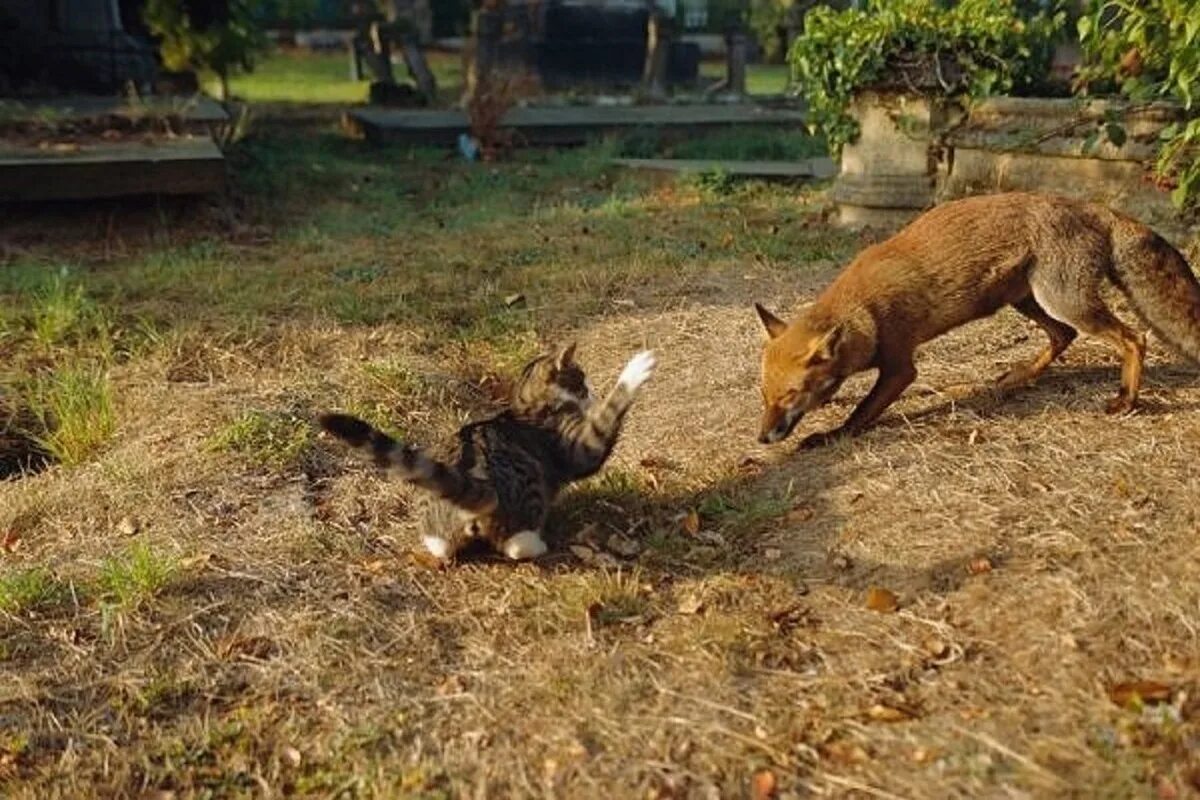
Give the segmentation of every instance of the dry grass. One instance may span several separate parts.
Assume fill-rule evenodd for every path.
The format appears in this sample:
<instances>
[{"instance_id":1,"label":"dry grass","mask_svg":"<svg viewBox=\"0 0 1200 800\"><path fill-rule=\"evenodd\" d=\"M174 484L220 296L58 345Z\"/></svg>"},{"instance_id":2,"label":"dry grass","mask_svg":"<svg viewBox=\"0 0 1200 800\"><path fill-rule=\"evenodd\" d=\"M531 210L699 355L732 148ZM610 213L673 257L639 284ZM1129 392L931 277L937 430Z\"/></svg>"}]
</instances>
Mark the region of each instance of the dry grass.
<instances>
[{"instance_id":1,"label":"dry grass","mask_svg":"<svg viewBox=\"0 0 1200 800\"><path fill-rule=\"evenodd\" d=\"M1009 313L952 334L923 351L919 383L861 440L810 453L756 445L758 332L751 299L787 306L807 299L863 241L825 228L818 195L768 188L645 187L601 169L594 150L491 167L447 164L426 153L361 154L333 142L257 141L245 146L271 173L249 172L235 208L75 209L14 214L5 230L2 358L20 373L103 360L111 380L117 424L109 444L76 467L55 466L0 485L0 793L17 798L98 796L527 797L743 797L756 770L771 769L783 797L1187 797L1200 779L1200 538L1198 534L1200 391L1195 372L1153 349L1143 410L1116 420L1099 411L1118 381L1114 357L1100 344L1078 343L1038 386L1001 399L985 389L988 379L1041 345L1031 326ZM508 370L532 349L571 337L597 386L608 386L632 351L652 345L661 361L607 471L567 495L553 523L554 552L541 563L515 566L486 558L439 570L417 553L408 492L295 424L321 408L355 408L418 441L431 441L490 406ZM46 348L22 303L44 289L36 275L59 264L111 322L107 345L67 335ZM1164 683L1167 702L1122 709L1108 698L1112 685L1132 679ZM835 424L867 386L857 379L803 431ZM897 594L899 611L878 614L864 600L873 585Z\"/></svg>"}]
</instances>

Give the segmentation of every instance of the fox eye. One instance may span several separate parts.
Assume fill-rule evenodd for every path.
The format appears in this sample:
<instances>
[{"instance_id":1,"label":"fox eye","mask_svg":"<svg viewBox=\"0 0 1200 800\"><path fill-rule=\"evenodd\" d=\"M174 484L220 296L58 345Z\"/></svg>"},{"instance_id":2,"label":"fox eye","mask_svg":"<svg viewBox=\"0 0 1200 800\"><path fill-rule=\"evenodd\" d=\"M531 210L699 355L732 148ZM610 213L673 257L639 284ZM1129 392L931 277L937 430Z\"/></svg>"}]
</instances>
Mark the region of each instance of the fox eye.
<instances>
[{"instance_id":1,"label":"fox eye","mask_svg":"<svg viewBox=\"0 0 1200 800\"><path fill-rule=\"evenodd\" d=\"M783 396L783 401L785 405L794 405L799 398L800 392L795 389L789 389Z\"/></svg>"}]
</instances>

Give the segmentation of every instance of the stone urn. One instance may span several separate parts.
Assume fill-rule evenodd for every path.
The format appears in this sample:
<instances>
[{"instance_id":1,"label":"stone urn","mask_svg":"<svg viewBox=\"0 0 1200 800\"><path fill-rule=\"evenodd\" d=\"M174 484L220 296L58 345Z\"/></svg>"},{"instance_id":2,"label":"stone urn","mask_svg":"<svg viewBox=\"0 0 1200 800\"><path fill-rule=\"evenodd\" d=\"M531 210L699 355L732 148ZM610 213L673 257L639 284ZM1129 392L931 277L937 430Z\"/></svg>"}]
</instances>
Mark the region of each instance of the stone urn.
<instances>
[{"instance_id":1,"label":"stone urn","mask_svg":"<svg viewBox=\"0 0 1200 800\"><path fill-rule=\"evenodd\" d=\"M856 141L843 147L839 175L832 190L832 197L838 208L838 223L847 227L897 227L934 204L941 151L940 137L963 113L950 94L961 80L961 73L951 64L917 64L906 62L895 65L887 79L857 92L849 111L860 125L860 135Z\"/></svg>"}]
</instances>

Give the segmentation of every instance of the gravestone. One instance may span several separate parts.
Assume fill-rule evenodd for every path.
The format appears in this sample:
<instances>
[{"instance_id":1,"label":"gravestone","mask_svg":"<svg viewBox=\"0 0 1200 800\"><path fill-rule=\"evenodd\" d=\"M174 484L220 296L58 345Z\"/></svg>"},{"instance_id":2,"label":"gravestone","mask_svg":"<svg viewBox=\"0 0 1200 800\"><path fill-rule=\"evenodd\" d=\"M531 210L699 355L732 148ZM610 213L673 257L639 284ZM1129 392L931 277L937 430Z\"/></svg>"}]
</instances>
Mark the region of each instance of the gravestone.
<instances>
[{"instance_id":1,"label":"gravestone","mask_svg":"<svg viewBox=\"0 0 1200 800\"><path fill-rule=\"evenodd\" d=\"M647 4L612 0L581 2L577 0L539 0L532 2L510 0L501 7L490 11L500 17L501 36L487 57L499 69L529 72L548 90L572 89L582 84L600 87L631 88L641 84L646 73L650 22ZM698 76L699 50L697 45L662 36L663 48L656 61L666 85L694 82Z\"/></svg>"},{"instance_id":2,"label":"gravestone","mask_svg":"<svg viewBox=\"0 0 1200 800\"><path fill-rule=\"evenodd\" d=\"M150 92L157 72L154 51L148 42L124 30L119 0L0 0L0 92L15 93L29 90L108 93L117 92L131 84L141 92Z\"/></svg>"}]
</instances>

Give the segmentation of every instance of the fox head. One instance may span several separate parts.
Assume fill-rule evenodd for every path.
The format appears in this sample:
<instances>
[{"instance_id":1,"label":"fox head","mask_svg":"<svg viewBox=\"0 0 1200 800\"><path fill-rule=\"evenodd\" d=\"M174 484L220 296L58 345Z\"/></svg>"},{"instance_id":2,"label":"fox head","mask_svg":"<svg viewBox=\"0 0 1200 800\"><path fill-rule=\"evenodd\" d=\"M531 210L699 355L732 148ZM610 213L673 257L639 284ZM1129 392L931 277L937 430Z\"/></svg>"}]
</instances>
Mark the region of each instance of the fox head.
<instances>
[{"instance_id":1,"label":"fox head","mask_svg":"<svg viewBox=\"0 0 1200 800\"><path fill-rule=\"evenodd\" d=\"M790 326L760 305L754 304L768 338L763 350L761 386L763 409L759 441L765 444L781 441L789 435L805 413L828 402L840 387L845 377L839 357L844 338L842 325L815 330L803 320Z\"/></svg>"}]
</instances>

